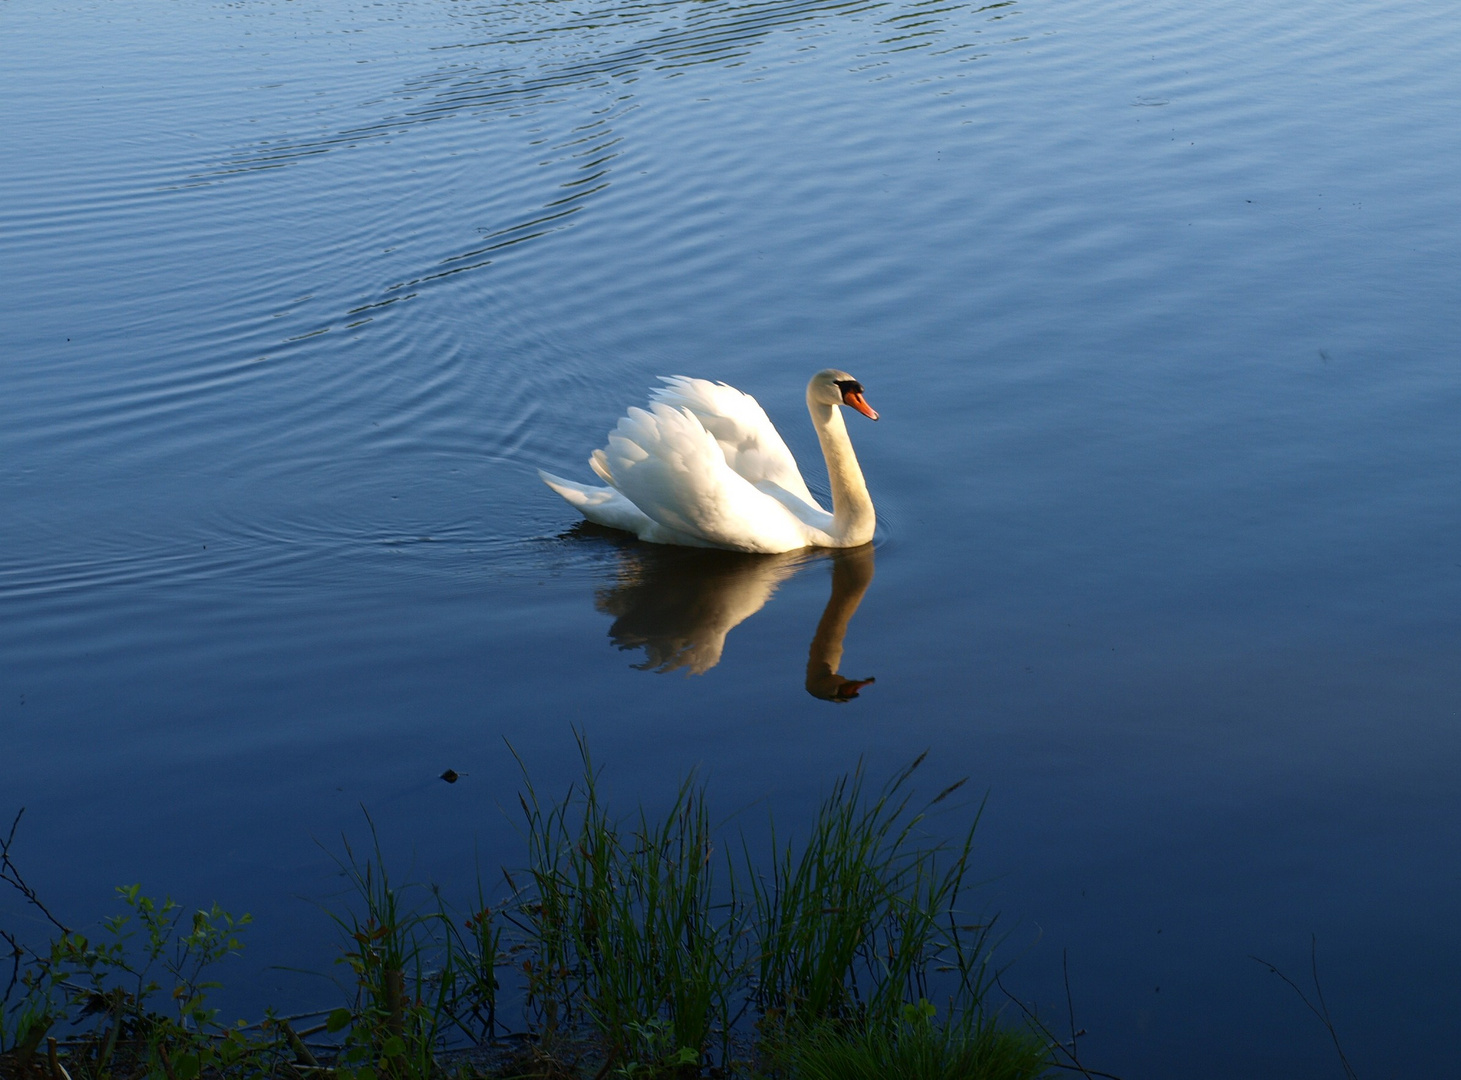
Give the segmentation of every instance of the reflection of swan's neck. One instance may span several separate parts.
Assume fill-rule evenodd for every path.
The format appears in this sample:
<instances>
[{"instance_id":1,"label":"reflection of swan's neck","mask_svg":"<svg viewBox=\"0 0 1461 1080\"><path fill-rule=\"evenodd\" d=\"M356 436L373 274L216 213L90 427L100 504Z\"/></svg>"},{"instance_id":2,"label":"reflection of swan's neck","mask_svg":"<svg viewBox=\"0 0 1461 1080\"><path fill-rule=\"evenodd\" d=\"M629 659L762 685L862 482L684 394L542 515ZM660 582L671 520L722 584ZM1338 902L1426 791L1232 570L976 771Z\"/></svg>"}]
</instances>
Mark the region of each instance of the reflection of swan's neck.
<instances>
[{"instance_id":1,"label":"reflection of swan's neck","mask_svg":"<svg viewBox=\"0 0 1461 1080\"><path fill-rule=\"evenodd\" d=\"M849 438L840 408L812 399L809 387L808 407L826 461L832 501L833 519L830 533L842 546L853 547L868 543L873 537L876 521L873 504Z\"/></svg>"},{"instance_id":2,"label":"reflection of swan's neck","mask_svg":"<svg viewBox=\"0 0 1461 1080\"><path fill-rule=\"evenodd\" d=\"M872 579L874 566L871 546L834 557L831 594L810 647L806 675L806 690L814 696L829 700L844 701L857 696L858 691L873 680L849 680L838 674L843 653L843 643L849 623Z\"/></svg>"}]
</instances>

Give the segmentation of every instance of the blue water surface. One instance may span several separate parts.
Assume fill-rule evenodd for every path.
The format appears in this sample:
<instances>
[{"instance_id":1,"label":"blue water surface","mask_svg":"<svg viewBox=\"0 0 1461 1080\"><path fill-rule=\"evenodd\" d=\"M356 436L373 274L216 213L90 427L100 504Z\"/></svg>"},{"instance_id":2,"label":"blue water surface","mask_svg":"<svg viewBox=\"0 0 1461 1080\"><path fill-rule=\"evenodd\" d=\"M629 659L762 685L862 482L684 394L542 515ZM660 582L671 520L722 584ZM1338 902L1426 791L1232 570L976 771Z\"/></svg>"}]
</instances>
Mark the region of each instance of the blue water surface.
<instances>
[{"instance_id":1,"label":"blue water surface","mask_svg":"<svg viewBox=\"0 0 1461 1080\"><path fill-rule=\"evenodd\" d=\"M982 906L1002 914L1010 991L1063 1025L1069 990L1086 1062L1129 1079L1341 1076L1328 1034L1254 955L1305 978L1315 941L1325 995L1350 1060L1365 1079L1448 1075L1460 1010L1461 662L1461 21L1447 4L821 0L467 0L162 3L10 0L0 18L0 651L0 815L26 808L14 855L50 904L79 926L110 911L115 884L255 913L252 944L228 977L240 1010L334 1003L330 974L341 833L360 842L368 809L400 874L465 893L479 869L517 861L515 748L541 785L559 790L578 769L575 730L584 733L616 801L657 803L698 767L722 811L755 832L768 814L794 830L838 774L863 762L879 778L927 749L925 790L970 777L953 830L987 797L977 849ZM706 572L580 527L533 469L589 478L585 457L662 373L720 378L757 396L825 492L801 387L831 364L856 374L883 420L851 427L883 523L874 576L844 634L843 674L878 681L841 705L807 693L806 662L837 564L817 557ZM41 933L9 896L0 925Z\"/></svg>"}]
</instances>

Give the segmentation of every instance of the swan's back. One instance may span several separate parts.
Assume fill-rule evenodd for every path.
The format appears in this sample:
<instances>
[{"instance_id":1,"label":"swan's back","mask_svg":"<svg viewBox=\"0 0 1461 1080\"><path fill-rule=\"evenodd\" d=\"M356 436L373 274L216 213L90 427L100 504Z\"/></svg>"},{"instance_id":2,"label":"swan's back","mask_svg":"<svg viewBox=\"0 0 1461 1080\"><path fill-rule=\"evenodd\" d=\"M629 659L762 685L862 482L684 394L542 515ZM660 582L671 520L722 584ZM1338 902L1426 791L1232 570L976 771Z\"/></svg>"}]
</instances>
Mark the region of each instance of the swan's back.
<instances>
[{"instance_id":1,"label":"swan's back","mask_svg":"<svg viewBox=\"0 0 1461 1080\"><path fill-rule=\"evenodd\" d=\"M648 410L631 407L609 435L607 446L594 452L590 461L596 472L653 522L678 534L696 537L717 546L747 551L782 552L808 545L805 526L786 506L731 469L718 442L694 412L655 400ZM641 538L654 539L640 531Z\"/></svg>"},{"instance_id":2,"label":"swan's back","mask_svg":"<svg viewBox=\"0 0 1461 1080\"><path fill-rule=\"evenodd\" d=\"M676 408L688 409L714 438L731 469L759 489L771 484L813 506L817 506L789 449L763 409L753 397L726 384L681 376L661 376L665 385L650 392L652 400Z\"/></svg>"}]
</instances>

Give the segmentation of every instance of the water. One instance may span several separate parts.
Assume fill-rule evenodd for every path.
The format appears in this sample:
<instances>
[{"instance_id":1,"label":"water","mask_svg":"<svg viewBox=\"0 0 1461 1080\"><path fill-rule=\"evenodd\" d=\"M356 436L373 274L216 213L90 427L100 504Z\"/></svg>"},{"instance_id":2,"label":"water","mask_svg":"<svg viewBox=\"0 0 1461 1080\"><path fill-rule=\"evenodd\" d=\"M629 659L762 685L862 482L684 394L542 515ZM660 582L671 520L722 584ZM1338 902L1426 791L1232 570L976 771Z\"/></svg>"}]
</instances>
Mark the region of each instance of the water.
<instances>
[{"instance_id":1,"label":"water","mask_svg":"<svg viewBox=\"0 0 1461 1080\"><path fill-rule=\"evenodd\" d=\"M245 1004L333 1000L329 987L271 964L328 969L333 946L318 908L341 890L328 854L369 808L402 871L464 887L474 866L516 859L513 745L545 785L574 773L573 725L584 731L618 798L656 800L699 765L725 810L795 822L859 758L887 771L929 748L928 791L966 774L989 802L979 830L985 902L1011 929L1012 990L1063 1017L1065 954L1086 1059L1124 1077L1338 1076L1327 1035L1251 954L1302 975L1315 934L1325 994L1362 1077L1445 1075L1457 998L1458 678L1461 253L1461 29L1444 5L1088 3L256 3L174 7L119 1L8 4L0 15L6 170L0 176L0 812L28 807L16 854L49 901L77 923L99 916L119 882L256 913ZM580 527L532 468L588 478L584 457L662 372L720 378L756 395L824 486L800 391L811 372L834 363L861 378L882 422L850 420L884 533L871 566L820 556L758 563L646 551ZM840 705L816 696L834 671L877 681Z\"/></svg>"}]
</instances>

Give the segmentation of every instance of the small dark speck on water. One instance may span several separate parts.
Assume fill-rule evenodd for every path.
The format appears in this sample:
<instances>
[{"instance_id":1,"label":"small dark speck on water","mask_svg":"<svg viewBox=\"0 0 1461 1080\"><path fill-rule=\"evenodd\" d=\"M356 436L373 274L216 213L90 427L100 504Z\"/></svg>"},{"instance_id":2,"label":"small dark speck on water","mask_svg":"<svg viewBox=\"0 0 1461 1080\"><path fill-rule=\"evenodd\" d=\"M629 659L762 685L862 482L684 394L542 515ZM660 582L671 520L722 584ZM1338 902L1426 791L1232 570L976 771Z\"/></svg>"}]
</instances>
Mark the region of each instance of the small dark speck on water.
<instances>
[{"instance_id":1,"label":"small dark speck on water","mask_svg":"<svg viewBox=\"0 0 1461 1080\"><path fill-rule=\"evenodd\" d=\"M1321 349L1317 352L1322 361L1326 363L1329 362L1330 358L1326 351Z\"/></svg>"},{"instance_id":2,"label":"small dark speck on water","mask_svg":"<svg viewBox=\"0 0 1461 1080\"><path fill-rule=\"evenodd\" d=\"M455 783L459 777L458 773L451 769L446 769L440 776L440 778L448 783Z\"/></svg>"}]
</instances>

